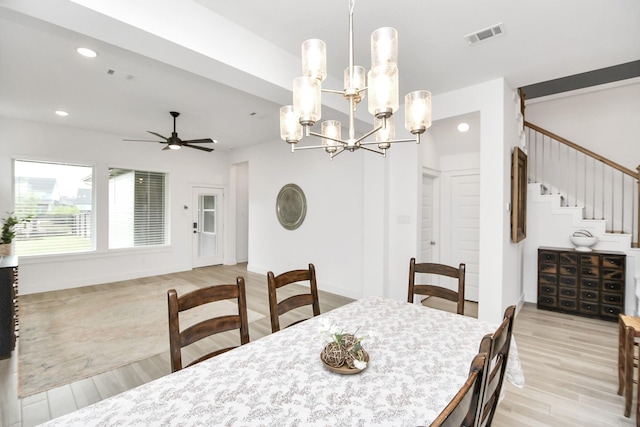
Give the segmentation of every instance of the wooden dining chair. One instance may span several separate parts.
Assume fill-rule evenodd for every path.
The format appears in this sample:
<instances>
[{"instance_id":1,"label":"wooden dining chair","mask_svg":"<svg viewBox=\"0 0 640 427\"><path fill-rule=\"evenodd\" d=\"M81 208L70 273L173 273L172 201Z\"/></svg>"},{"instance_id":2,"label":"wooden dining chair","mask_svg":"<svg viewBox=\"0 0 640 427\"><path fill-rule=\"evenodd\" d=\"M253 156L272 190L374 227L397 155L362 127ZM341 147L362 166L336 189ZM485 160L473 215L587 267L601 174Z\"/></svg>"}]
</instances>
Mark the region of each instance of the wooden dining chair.
<instances>
[{"instance_id":1,"label":"wooden dining chair","mask_svg":"<svg viewBox=\"0 0 640 427\"><path fill-rule=\"evenodd\" d=\"M410 268L408 294L408 302L413 303L415 294L441 298L458 303L456 313L463 315L464 311L465 270L465 264L461 263L458 268L442 264L432 263L416 263L415 258L411 258L410 263ZM431 284L415 284L415 277L417 273L424 273L455 278L458 282L458 287L456 291L443 287Z\"/></svg>"},{"instance_id":2,"label":"wooden dining chair","mask_svg":"<svg viewBox=\"0 0 640 427\"><path fill-rule=\"evenodd\" d=\"M501 324L497 329L495 333L485 335L482 340L480 345L479 352L488 354L488 360L489 370L484 380L483 389L483 395L480 402L480 413L477 424L479 427L490 426L497 407L506 372L507 365L511 342L515 312L515 306L509 306L505 311L504 317Z\"/></svg>"},{"instance_id":3,"label":"wooden dining chair","mask_svg":"<svg viewBox=\"0 0 640 427\"><path fill-rule=\"evenodd\" d=\"M267 275L268 279L268 285L270 312L272 332L276 332L280 330L280 325L279 316L294 309L308 305L312 306L313 317L320 314L320 307L318 295L315 268L310 262L308 270L293 270L275 276L273 272L269 271ZM305 282L308 281L310 289L309 293L296 294L284 298L278 302L277 289L293 283ZM291 326L307 319L306 318L295 321L287 326Z\"/></svg>"},{"instance_id":4,"label":"wooden dining chair","mask_svg":"<svg viewBox=\"0 0 640 427\"><path fill-rule=\"evenodd\" d=\"M249 336L248 321L244 278L239 276L236 280L236 284L223 284L206 287L189 292L179 297L175 289L168 290L168 311L170 350L172 373L182 369L182 348L202 339L218 333L238 329L240 334L240 346L250 341ZM206 319L184 329L180 331L179 313L210 303L224 300L233 300L237 303L238 313L230 315L222 315ZM184 367L190 366L230 350L238 346L232 346L219 349L201 356Z\"/></svg>"},{"instance_id":5,"label":"wooden dining chair","mask_svg":"<svg viewBox=\"0 0 640 427\"><path fill-rule=\"evenodd\" d=\"M469 373L469 377L458 392L430 425L430 427L475 427L477 418L479 414L479 404L481 396L483 381L487 371L487 364L488 358L486 353L479 353L474 358L471 364Z\"/></svg>"}]
</instances>

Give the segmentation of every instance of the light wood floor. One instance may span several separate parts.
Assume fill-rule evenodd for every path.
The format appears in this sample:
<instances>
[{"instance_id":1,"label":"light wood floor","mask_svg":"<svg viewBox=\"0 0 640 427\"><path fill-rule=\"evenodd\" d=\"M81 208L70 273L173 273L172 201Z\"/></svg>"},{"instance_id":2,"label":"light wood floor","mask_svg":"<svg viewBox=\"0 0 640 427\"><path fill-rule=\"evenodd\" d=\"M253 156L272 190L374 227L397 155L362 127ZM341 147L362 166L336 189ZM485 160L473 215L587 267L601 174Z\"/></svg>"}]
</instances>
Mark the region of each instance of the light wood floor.
<instances>
[{"instance_id":1,"label":"light wood floor","mask_svg":"<svg viewBox=\"0 0 640 427\"><path fill-rule=\"evenodd\" d=\"M526 304L516 317L514 333L527 385L520 390L507 382L506 399L499 405L493 426L498 427L531 426L635 426L635 419L623 417L624 398L617 395L617 324L538 310L534 305ZM3 426L33 426L168 374L170 370L168 352L102 374L22 399L17 398L17 351L13 351L12 358L0 361L0 420ZM265 318L249 324L252 341L270 333L265 276L246 271L246 265L201 268L188 272L159 276L163 279L178 277L200 286L216 283L233 283L237 275L244 275L247 285L248 308L263 314ZM348 303L350 299L322 292L320 298L323 312ZM466 313L474 317L478 311L476 304L467 304ZM425 305L442 306L426 301Z\"/></svg>"}]
</instances>

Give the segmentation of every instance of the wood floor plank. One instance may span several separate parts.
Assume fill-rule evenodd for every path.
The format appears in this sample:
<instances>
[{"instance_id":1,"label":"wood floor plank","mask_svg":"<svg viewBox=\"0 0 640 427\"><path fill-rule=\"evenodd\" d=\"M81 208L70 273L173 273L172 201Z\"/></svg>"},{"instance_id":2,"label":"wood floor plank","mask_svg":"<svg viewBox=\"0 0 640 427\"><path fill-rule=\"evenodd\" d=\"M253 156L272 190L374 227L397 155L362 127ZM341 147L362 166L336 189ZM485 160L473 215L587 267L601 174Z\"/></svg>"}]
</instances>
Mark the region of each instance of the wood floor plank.
<instances>
[{"instance_id":1,"label":"wood floor plank","mask_svg":"<svg viewBox=\"0 0 640 427\"><path fill-rule=\"evenodd\" d=\"M26 405L23 403L21 414L21 421L23 427L29 427L36 426L51 419L51 416L49 410L48 399L43 399Z\"/></svg>"},{"instance_id":2,"label":"wood floor plank","mask_svg":"<svg viewBox=\"0 0 640 427\"><path fill-rule=\"evenodd\" d=\"M108 398L126 390L119 382L116 376L113 371L107 371L109 372L102 373L92 377L96 387L102 399Z\"/></svg>"},{"instance_id":3,"label":"wood floor plank","mask_svg":"<svg viewBox=\"0 0 640 427\"><path fill-rule=\"evenodd\" d=\"M86 378L70 384L76 404L79 409L97 402L102 399L92 378Z\"/></svg>"},{"instance_id":4,"label":"wood floor plank","mask_svg":"<svg viewBox=\"0 0 640 427\"><path fill-rule=\"evenodd\" d=\"M61 416L79 409L76 405L71 386L69 384L46 391L50 414L52 419Z\"/></svg>"}]
</instances>

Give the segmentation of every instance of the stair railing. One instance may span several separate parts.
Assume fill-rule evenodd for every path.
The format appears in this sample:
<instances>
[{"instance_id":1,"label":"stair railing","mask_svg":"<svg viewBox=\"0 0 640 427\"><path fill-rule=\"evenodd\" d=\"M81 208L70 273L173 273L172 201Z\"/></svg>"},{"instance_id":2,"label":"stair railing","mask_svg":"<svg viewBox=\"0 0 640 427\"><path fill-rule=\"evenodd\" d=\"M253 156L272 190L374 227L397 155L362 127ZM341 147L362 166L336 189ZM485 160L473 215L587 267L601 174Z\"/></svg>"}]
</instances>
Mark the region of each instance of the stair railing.
<instances>
[{"instance_id":1,"label":"stair railing","mask_svg":"<svg viewBox=\"0 0 640 427\"><path fill-rule=\"evenodd\" d=\"M640 216L638 212L638 202L640 198L640 166L634 171L583 147L529 122L524 121L528 153L529 181L541 183L546 194L561 194L564 206L583 206L585 219L602 219L607 221L607 232L630 234L632 238L632 245L637 247L640 240Z\"/></svg>"}]
</instances>

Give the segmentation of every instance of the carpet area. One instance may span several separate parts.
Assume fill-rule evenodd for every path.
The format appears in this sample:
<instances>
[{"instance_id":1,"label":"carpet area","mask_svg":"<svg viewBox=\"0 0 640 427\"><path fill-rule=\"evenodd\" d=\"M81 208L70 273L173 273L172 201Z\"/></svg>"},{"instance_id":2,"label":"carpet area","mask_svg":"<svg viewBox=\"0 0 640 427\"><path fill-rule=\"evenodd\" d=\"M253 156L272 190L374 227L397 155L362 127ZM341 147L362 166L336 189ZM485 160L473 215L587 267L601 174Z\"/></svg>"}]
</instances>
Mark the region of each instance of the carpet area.
<instances>
[{"instance_id":1,"label":"carpet area","mask_svg":"<svg viewBox=\"0 0 640 427\"><path fill-rule=\"evenodd\" d=\"M167 315L167 291L173 288L181 295L197 287L177 278L159 282L101 289L100 286L90 287L86 293L78 293L62 297L59 292L46 296L25 295L20 298L20 319L21 327L18 350L19 356L18 376L19 380L19 397L24 397L102 373L164 352L169 350ZM203 306L180 315L181 329L206 317ZM221 301L208 305L205 310L215 310L215 315L231 314L238 311L236 304L230 301ZM264 318L261 314L248 310L249 323Z\"/></svg>"}]
</instances>

